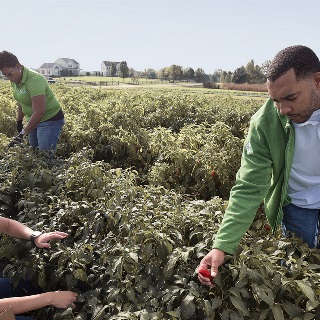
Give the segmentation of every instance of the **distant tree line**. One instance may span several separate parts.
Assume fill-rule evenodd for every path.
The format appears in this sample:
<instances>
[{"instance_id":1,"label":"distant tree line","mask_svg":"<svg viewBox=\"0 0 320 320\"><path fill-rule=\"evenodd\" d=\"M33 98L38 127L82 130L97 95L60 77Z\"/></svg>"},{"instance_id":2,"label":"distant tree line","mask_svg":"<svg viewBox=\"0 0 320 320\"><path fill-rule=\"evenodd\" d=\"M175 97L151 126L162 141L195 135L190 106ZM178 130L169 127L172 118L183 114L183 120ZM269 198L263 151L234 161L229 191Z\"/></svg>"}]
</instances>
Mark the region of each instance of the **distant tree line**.
<instances>
[{"instance_id":1,"label":"distant tree line","mask_svg":"<svg viewBox=\"0 0 320 320\"><path fill-rule=\"evenodd\" d=\"M138 72L131 68L129 68L126 61L121 61L118 77L123 78L131 77L135 81L140 78L150 79L155 79L175 82L178 81L190 81L200 83L214 82L221 83L231 83L242 84L246 83L251 84L261 84L266 82L266 72L270 62L269 60L264 62L261 66L254 63L254 60L250 60L247 64L236 69L233 72L220 69L216 69L212 74L206 74L202 68L194 69L190 67L184 68L179 65L172 65L168 67L164 67L157 71L151 68ZM114 63L111 69L112 76L115 76L117 71ZM103 74L97 71L94 75L98 76L102 76Z\"/></svg>"},{"instance_id":2,"label":"distant tree line","mask_svg":"<svg viewBox=\"0 0 320 320\"><path fill-rule=\"evenodd\" d=\"M242 66L238 68L233 72L220 69L215 70L213 74L206 74L202 68L194 69L190 67L188 68L184 68L178 65L173 65L169 67L165 67L156 72L154 69L148 69L143 72L140 72L140 76L149 79L159 79L177 81L185 80L190 81L194 81L200 83L210 82L208 81L223 83L234 83L241 84L245 83L254 84L260 84L266 82L266 72L269 65L271 61L266 61L260 66L255 64L254 60L250 60L246 66Z\"/></svg>"}]
</instances>

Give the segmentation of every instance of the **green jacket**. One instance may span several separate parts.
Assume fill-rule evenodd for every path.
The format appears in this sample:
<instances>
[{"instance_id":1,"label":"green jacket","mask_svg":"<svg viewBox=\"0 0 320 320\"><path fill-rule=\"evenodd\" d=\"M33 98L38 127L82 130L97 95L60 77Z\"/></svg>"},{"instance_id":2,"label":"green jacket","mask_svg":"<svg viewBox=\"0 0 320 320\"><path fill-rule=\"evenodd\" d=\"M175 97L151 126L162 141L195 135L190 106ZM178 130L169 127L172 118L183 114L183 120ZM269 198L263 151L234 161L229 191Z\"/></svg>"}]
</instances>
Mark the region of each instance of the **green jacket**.
<instances>
[{"instance_id":1,"label":"green jacket","mask_svg":"<svg viewBox=\"0 0 320 320\"><path fill-rule=\"evenodd\" d=\"M249 131L245 141L241 162L241 166L237 174L235 184L231 191L228 205L220 228L215 238L213 248L217 248L232 255L236 250L240 240L249 228L252 223L258 208L263 200L267 218L274 232L281 223L283 216L282 207L290 203L290 199L287 195L288 181L292 164L294 149L294 129L289 119L285 116L280 115L272 100L268 99L264 105L251 117Z\"/></svg>"}]
</instances>

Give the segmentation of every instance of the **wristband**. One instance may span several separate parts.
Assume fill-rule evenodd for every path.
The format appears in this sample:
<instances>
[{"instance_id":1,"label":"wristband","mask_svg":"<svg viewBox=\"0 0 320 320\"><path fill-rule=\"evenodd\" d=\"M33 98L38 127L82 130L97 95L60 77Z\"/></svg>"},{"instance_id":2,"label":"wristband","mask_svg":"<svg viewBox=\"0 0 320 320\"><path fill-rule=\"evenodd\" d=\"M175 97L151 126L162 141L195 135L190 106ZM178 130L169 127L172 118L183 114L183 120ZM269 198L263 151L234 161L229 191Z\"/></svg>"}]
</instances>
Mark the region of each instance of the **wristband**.
<instances>
[{"instance_id":1,"label":"wristband","mask_svg":"<svg viewBox=\"0 0 320 320\"><path fill-rule=\"evenodd\" d=\"M34 232L30 235L29 240L33 243L35 243L35 239L38 238L42 233L43 235L43 233L39 231L36 231Z\"/></svg>"}]
</instances>

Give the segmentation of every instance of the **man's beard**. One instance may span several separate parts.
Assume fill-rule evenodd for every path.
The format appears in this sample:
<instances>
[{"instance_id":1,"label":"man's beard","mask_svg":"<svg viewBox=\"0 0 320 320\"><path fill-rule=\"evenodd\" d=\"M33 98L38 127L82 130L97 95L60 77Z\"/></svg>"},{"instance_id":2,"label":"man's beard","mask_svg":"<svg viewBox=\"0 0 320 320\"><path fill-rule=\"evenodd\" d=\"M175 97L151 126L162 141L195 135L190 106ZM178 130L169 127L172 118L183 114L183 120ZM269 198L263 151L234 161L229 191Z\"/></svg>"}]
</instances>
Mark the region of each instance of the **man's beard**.
<instances>
[{"instance_id":1,"label":"man's beard","mask_svg":"<svg viewBox=\"0 0 320 320\"><path fill-rule=\"evenodd\" d=\"M292 115L291 121L298 123L303 123L309 120L312 115L314 111L318 110L320 107L318 104L319 100L316 90L313 90L312 93L309 106L301 113L300 114ZM295 119L296 117L296 121Z\"/></svg>"}]
</instances>

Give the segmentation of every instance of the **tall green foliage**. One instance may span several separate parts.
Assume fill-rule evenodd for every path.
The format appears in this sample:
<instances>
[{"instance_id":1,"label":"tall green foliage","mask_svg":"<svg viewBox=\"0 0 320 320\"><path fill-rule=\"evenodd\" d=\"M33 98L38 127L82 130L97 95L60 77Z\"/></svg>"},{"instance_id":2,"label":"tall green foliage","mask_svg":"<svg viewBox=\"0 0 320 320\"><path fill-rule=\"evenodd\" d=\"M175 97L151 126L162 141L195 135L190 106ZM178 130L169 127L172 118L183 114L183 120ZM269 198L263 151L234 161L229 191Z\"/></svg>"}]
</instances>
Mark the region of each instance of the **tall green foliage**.
<instances>
[{"instance_id":1,"label":"tall green foliage","mask_svg":"<svg viewBox=\"0 0 320 320\"><path fill-rule=\"evenodd\" d=\"M176 92L156 91L114 91L84 88L78 89L55 86L55 91L64 108L66 120L56 158L50 162L44 161L42 155L30 149L27 144L7 150L6 145L14 133L15 121L14 105L9 88L1 87L0 114L0 167L0 211L2 215L16 219L38 230L61 230L69 233L69 237L62 242L52 242L52 250L39 250L26 241L3 236L0 241L0 255L5 274L15 281L26 275L45 290L69 289L80 293L75 310L44 309L31 313L35 318L60 320L83 319L315 319L319 316L319 281L320 257L317 249L310 249L298 239L282 239L281 234L272 237L261 206L253 224L242 240L238 252L221 268L215 289L208 289L198 283L195 270L200 260L210 249L227 205L229 192L239 165L243 140L250 116L260 106L258 101L221 96L213 98Z\"/></svg>"}]
</instances>

